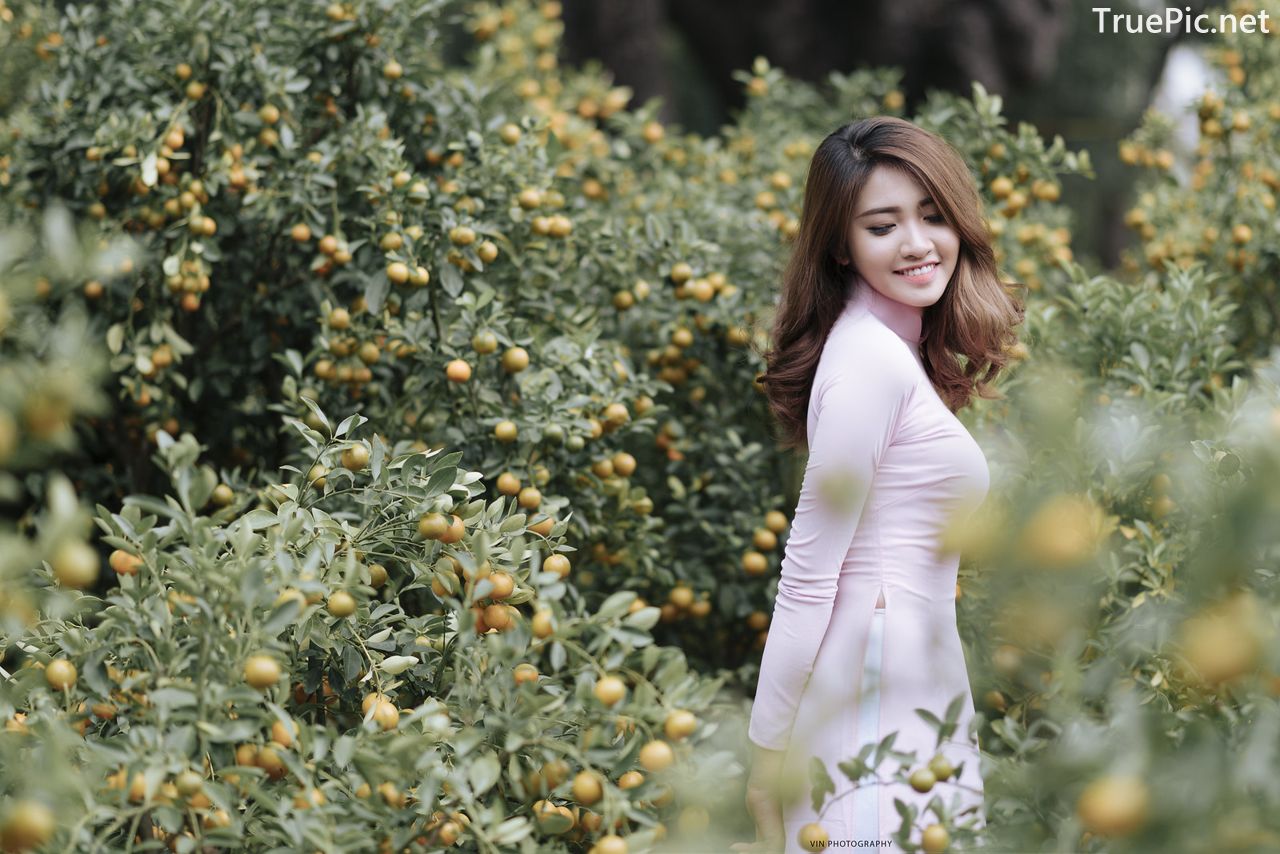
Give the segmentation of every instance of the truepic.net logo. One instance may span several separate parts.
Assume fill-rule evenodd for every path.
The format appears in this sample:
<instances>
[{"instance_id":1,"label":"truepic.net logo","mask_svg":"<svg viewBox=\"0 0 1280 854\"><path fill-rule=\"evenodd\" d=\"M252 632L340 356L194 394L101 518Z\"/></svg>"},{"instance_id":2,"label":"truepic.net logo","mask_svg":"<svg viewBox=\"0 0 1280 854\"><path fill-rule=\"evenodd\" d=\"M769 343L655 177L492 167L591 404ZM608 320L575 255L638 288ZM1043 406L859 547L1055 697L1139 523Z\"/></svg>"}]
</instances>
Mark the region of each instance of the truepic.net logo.
<instances>
[{"instance_id":1,"label":"truepic.net logo","mask_svg":"<svg viewBox=\"0 0 1280 854\"><path fill-rule=\"evenodd\" d=\"M1270 34L1268 11L1240 15L1225 13L1216 16L1200 13L1194 15L1190 7L1169 7L1158 13L1113 12L1111 7L1092 7L1092 11L1097 17L1099 33L1161 34L1182 32L1186 34L1243 33L1247 34L1256 33Z\"/></svg>"}]
</instances>

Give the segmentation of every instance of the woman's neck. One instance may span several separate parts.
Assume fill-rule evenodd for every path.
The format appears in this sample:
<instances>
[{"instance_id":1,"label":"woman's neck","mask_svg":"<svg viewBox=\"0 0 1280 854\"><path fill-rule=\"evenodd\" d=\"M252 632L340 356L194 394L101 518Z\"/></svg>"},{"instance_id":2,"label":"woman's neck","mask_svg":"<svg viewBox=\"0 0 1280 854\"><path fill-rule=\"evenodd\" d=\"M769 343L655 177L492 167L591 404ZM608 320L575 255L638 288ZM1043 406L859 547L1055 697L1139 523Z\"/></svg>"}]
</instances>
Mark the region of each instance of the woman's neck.
<instances>
[{"instance_id":1,"label":"woman's neck","mask_svg":"<svg viewBox=\"0 0 1280 854\"><path fill-rule=\"evenodd\" d=\"M857 293L866 303L871 312L914 349L919 346L922 336L923 308L902 303L884 295L871 286L863 279L859 278L856 283Z\"/></svg>"}]
</instances>

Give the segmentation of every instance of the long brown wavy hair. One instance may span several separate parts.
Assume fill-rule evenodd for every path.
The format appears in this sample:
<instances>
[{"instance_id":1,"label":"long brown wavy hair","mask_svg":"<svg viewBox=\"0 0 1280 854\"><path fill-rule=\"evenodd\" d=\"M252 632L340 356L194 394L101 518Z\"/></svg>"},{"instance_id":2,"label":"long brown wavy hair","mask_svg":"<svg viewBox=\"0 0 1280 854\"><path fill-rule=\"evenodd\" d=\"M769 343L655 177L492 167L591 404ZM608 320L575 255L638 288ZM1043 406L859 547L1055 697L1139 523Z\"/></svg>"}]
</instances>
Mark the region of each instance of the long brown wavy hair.
<instances>
[{"instance_id":1,"label":"long brown wavy hair","mask_svg":"<svg viewBox=\"0 0 1280 854\"><path fill-rule=\"evenodd\" d=\"M837 259L848 256L852 220L860 193L875 166L899 167L925 187L961 243L955 272L939 301L923 310L921 353L926 375L952 413L968 405L975 393L984 398L1001 397L987 385L1010 359L1004 349L1018 340L1014 328L1025 316L1018 283L1001 283L974 179L959 153L938 136L897 117L879 116L851 122L830 133L818 147L809 165L799 230L785 272L772 326L772 347L763 354L767 368L759 378L779 428L778 441L787 448L807 447L807 412L815 371L829 332L851 296L857 274Z\"/></svg>"}]
</instances>

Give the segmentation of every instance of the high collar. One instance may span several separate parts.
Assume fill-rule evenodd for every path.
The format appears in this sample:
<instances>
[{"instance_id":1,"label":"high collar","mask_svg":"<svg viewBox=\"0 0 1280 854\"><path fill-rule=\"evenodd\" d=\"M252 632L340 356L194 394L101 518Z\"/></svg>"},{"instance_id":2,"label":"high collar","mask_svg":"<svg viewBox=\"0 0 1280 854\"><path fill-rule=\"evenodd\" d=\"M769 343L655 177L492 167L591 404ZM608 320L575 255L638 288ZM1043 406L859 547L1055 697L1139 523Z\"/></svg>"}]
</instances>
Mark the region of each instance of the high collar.
<instances>
[{"instance_id":1,"label":"high collar","mask_svg":"<svg viewBox=\"0 0 1280 854\"><path fill-rule=\"evenodd\" d=\"M922 339L922 328L923 308L906 304L883 295L859 276L855 280L853 301L866 307L879 319L907 343L914 348L918 347Z\"/></svg>"}]
</instances>

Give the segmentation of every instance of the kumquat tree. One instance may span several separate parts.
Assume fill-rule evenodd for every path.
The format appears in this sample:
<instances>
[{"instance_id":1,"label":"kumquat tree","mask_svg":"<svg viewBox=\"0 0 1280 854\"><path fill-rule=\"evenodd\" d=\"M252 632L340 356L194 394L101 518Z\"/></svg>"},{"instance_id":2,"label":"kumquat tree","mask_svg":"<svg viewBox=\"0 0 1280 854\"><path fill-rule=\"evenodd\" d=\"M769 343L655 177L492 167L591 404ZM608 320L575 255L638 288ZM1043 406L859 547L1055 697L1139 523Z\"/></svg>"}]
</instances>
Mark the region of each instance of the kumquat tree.
<instances>
[{"instance_id":1,"label":"kumquat tree","mask_svg":"<svg viewBox=\"0 0 1280 854\"><path fill-rule=\"evenodd\" d=\"M976 704L986 814L958 809L950 762L881 744L805 767L815 811L829 806L834 780L908 782L921 798L898 804L893 843L905 851L1280 850L1280 636L1280 526L1280 311L1276 289L1280 37L1221 35L1212 44L1226 78L1197 103L1200 139L1181 174L1170 117L1151 114L1119 151L1142 180L1128 223L1139 239L1121 270L1091 270L1076 262L1062 179L1093 177L1089 154L1005 119L1001 98L975 83L967 97L934 92L908 115L898 69L865 69L806 83L761 59L738 74L747 104L715 135L684 133L598 67L562 65L559 2L157 0L93 5L0 0L0 740L0 850L9 851L719 852L755 831L741 804L747 721L804 460L778 449L760 382L781 271L797 231L809 157L828 131L855 116L902 115L950 140L973 168L1000 268L1027 308L996 396L958 413L991 460L992 492L978 514L946 535L963 556L956 602ZM835 844L820 821L801 830L807 851ZM929 714L941 742L957 725Z\"/></svg>"}]
</instances>

